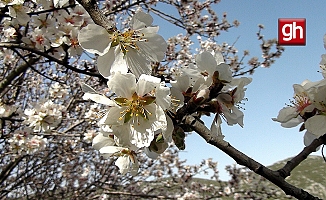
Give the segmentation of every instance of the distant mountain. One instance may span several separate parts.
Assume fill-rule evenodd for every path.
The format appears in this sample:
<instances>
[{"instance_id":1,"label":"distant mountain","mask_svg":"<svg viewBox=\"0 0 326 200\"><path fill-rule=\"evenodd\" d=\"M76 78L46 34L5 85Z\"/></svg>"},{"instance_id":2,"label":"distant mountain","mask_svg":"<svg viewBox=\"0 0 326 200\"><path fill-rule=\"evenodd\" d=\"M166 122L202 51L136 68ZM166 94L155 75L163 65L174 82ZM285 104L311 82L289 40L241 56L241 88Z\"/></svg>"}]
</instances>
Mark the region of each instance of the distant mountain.
<instances>
[{"instance_id":1,"label":"distant mountain","mask_svg":"<svg viewBox=\"0 0 326 200\"><path fill-rule=\"evenodd\" d=\"M312 194L322 199L326 199L326 163L321 156L315 156L311 155L292 171L291 176L286 178L286 182L287 181L297 187L302 188ZM290 158L280 161L269 167L274 170L279 169L285 165L287 161L292 158Z\"/></svg>"}]
</instances>

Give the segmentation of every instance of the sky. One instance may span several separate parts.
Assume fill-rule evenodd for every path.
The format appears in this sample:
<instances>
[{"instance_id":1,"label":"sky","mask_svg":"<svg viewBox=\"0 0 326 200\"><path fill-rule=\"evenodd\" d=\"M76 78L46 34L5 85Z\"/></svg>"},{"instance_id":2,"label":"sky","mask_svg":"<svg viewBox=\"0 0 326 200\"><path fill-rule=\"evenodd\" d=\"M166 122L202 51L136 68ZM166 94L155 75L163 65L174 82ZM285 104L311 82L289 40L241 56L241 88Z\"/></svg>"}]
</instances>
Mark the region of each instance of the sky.
<instances>
[{"instance_id":1,"label":"sky","mask_svg":"<svg viewBox=\"0 0 326 200\"><path fill-rule=\"evenodd\" d=\"M279 123L272 121L272 118L277 116L280 109L284 107L290 100L293 96L293 84L299 84L306 79L313 81L317 81L322 79L322 75L318 72L319 68L320 56L325 53L323 42L323 37L326 32L326 17L324 8L326 4L324 0L308 1L298 1L290 0L286 1L278 0L270 1L264 0L260 1L256 0L245 1L235 0L222 1L218 5L214 6L214 9L220 17L226 11L230 22L236 19L241 23L239 27L230 29L228 32L223 34L217 39L218 43L226 42L231 45L240 35L236 45L240 53L244 50L250 50L250 56L262 57L258 46L260 42L256 39L257 25L262 23L265 27L262 33L266 39L278 38L278 18L306 18L306 46L286 46L282 57L276 60L276 63L269 68L260 68L251 76L253 79L252 83L247 86L246 98L248 98L244 106L244 128L237 126L229 126L224 122L222 127L222 131L225 136L225 140L236 148L257 161L267 166L279 161L296 155L304 148L303 141L304 132L299 132L299 126L294 128L288 129L281 127ZM192 134L186 138L186 150L180 152L180 157L187 160L188 164L199 164L203 158L211 158L219 163L218 164L222 181L230 179L224 169L226 165L233 165L235 161L218 149L208 144L199 136ZM172 24L167 28L163 26L158 33L167 38L179 30L172 30ZM316 155L321 155L320 151L313 154ZM209 120L206 120L208 126L210 126ZM161 25L157 21L156 24Z\"/></svg>"}]
</instances>

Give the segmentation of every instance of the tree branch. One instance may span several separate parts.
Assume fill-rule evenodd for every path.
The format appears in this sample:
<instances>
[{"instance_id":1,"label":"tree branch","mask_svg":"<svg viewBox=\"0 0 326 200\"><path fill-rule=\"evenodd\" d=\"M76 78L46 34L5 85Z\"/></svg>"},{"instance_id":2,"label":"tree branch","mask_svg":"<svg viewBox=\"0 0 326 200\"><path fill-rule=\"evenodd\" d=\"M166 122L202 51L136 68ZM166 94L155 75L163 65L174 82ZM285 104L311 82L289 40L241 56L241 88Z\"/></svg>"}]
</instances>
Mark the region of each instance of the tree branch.
<instances>
[{"instance_id":1,"label":"tree branch","mask_svg":"<svg viewBox=\"0 0 326 200\"><path fill-rule=\"evenodd\" d=\"M99 8L97 4L96 0L77 0L85 9L88 12L95 24L99 25L103 27L107 30L111 30L113 27L112 28L112 23L108 20Z\"/></svg>"},{"instance_id":2,"label":"tree branch","mask_svg":"<svg viewBox=\"0 0 326 200\"><path fill-rule=\"evenodd\" d=\"M313 152L315 152L318 147L323 144L326 144L326 134L314 140L310 145L305 147L299 154L288 161L284 167L278 170L278 171L283 178L285 178L288 176L290 176L291 171L296 167L304 160Z\"/></svg>"},{"instance_id":3,"label":"tree branch","mask_svg":"<svg viewBox=\"0 0 326 200\"><path fill-rule=\"evenodd\" d=\"M40 58L30 58L27 62L19 66L11 71L8 76L4 77L4 78L0 83L0 93L2 93L7 86L17 77L28 69L28 67L36 63Z\"/></svg>"},{"instance_id":4,"label":"tree branch","mask_svg":"<svg viewBox=\"0 0 326 200\"><path fill-rule=\"evenodd\" d=\"M282 177L278 171L273 171L249 157L232 146L227 142L223 140L212 134L212 133L206 126L190 115L186 115L183 119L183 122L188 125L203 138L207 141L206 142L218 148L231 157L239 164L247 167L251 170L267 179L283 190L287 195L290 195L299 199L310 200L316 200L320 198L315 197L302 189L296 187L292 185L285 181L284 177Z\"/></svg>"},{"instance_id":5,"label":"tree branch","mask_svg":"<svg viewBox=\"0 0 326 200\"><path fill-rule=\"evenodd\" d=\"M3 170L0 175L0 184L2 185L3 183L7 178L10 174L11 172L17 165L25 156L21 156L17 158L6 166Z\"/></svg>"},{"instance_id":6,"label":"tree branch","mask_svg":"<svg viewBox=\"0 0 326 200\"><path fill-rule=\"evenodd\" d=\"M4 48L14 49L16 48L29 51L38 55L42 56L63 66L66 67L66 68L76 72L79 73L91 76L96 77L102 80L106 81L106 80L102 75L98 73L94 73L84 70L76 68L70 65L63 61L53 57L46 53L30 47L24 46L19 44L9 43L1 43L0 41L0 47L6 47ZM1 92L1 82L0 84L0 94ZM31 65L35 63L36 61L33 63L29 65ZM28 66L27 67L28 69Z\"/></svg>"}]
</instances>

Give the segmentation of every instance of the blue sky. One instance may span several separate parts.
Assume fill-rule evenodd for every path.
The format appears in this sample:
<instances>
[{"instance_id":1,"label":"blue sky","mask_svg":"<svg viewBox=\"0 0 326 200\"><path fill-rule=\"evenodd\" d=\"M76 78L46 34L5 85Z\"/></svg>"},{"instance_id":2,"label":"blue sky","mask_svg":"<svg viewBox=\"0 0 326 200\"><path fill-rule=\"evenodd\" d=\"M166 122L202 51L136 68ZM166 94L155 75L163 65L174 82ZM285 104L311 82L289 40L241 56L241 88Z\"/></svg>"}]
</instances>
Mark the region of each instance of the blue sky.
<instances>
[{"instance_id":1,"label":"blue sky","mask_svg":"<svg viewBox=\"0 0 326 200\"><path fill-rule=\"evenodd\" d=\"M225 136L225 140L244 153L265 165L269 165L275 162L295 155L303 149L303 138L304 132L299 132L299 127L288 129L282 128L279 123L272 121L271 118L276 117L279 110L287 104L293 95L293 91L292 84L299 83L306 79L313 81L322 80L322 75L317 72L319 69L320 56L326 52L323 46L323 37L326 32L326 17L324 9L325 1L320 0L312 1L283 1L279 0L269 1L258 1L222 0L214 9L220 16L226 11L231 23L235 18L241 22L240 27L231 29L218 38L218 43L226 42L232 44L239 35L240 37L236 44L236 46L240 52L247 49L250 51L250 56L256 56L260 58L261 54L258 47L259 43L256 38L257 24L262 24L266 27L262 32L266 39L273 38L277 38L278 18L306 18L306 46L286 46L282 57L276 61L276 63L269 68L259 68L252 77L253 81L248 87L246 95L248 99L244 106L245 109L244 128L237 126L228 127L225 123L222 130ZM204 158L212 158L219 163L220 177L224 180L229 179L224 170L225 165L235 164L235 161L216 148L205 143L205 141L195 134L191 134L186 140L186 151L180 152L181 158L187 159L189 164L194 164L199 163ZM171 31L172 25L166 27L162 26L157 20L153 22L161 26L159 33L167 38L180 30ZM321 155L318 151L316 154Z\"/></svg>"}]
</instances>

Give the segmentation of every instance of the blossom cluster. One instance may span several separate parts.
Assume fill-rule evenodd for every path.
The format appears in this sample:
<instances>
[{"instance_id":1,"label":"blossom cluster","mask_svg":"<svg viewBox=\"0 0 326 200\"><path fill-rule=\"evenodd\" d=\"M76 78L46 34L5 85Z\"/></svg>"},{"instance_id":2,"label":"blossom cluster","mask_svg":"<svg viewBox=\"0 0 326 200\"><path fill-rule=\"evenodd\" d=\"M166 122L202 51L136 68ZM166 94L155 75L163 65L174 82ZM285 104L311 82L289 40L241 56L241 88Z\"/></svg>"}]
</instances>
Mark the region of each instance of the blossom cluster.
<instances>
[{"instance_id":1,"label":"blossom cluster","mask_svg":"<svg viewBox=\"0 0 326 200\"><path fill-rule=\"evenodd\" d=\"M9 192L8 197L14 198L13 193L21 190L19 184L26 183L22 178L33 178L32 184L25 184L25 194L47 194L46 190L59 188L69 197L72 190L73 196L93 195L87 191L99 185L97 177L102 176L101 182L114 185L128 179L117 175L115 166L103 167L114 162L122 174L141 175L141 179L135 178L124 185L129 192L138 191L150 195L156 185L151 182L145 183L141 181L154 177L169 187L188 182L186 187L179 187L180 192L171 191L171 198L186 199L202 198L201 191L212 196L239 195L233 185L224 186L202 185L193 181L189 182L194 175L201 173L208 173L207 169L213 169L214 175L210 178L218 180L217 164L208 160L198 166L183 166L184 161L179 160L176 149L184 150L186 133L193 131L193 126L188 124L187 117L192 114L199 123L207 124L200 119L204 115L213 116L213 121L210 127L213 139L224 139L221 124L244 126L244 115L242 108L247 85L251 82L251 78L244 77L233 78L252 71L243 71L243 58L237 58L238 49L226 43L216 44L215 38L221 31L240 25L238 21L228 22L225 12L219 20L211 5L219 0L164 2L175 7L180 14L180 18L172 16L169 21L186 30L187 34L180 34L165 41L159 34L159 27L154 25L152 16L140 10L143 4L146 10L169 20L169 15L163 15L153 7L162 3L156 0L143 2L126 2L122 0L105 1L97 4L109 23L102 27L103 23L93 22L88 14L78 2L73 0L0 0L0 9L2 13L2 23L0 35L0 62L4 67L1 73L5 81L1 82L0 90L6 88L1 94L0 110L1 138L4 146L1 160L11 160L8 164L4 162L2 166L18 163L18 168L3 181L3 190ZM325 127L316 127L324 118L323 104L313 105L315 101L322 97L315 94L323 91L324 83L309 83L310 107L298 112L304 123L304 128L309 129L316 134ZM268 54L276 40L266 40L260 48L264 49L263 58L268 60L276 54ZM253 68L261 65L267 67L270 63L260 63L257 57L247 63ZM199 48L190 48L194 34L198 35ZM89 151L92 145L105 159L99 159L99 154L95 151ZM80 80L86 80L81 85L84 93L80 93ZM180 175L179 179L165 179L166 176L175 177ZM49 175L53 183L42 178ZM320 64L325 65L326 55ZM37 153L37 156L24 156ZM244 57L250 53L245 50ZM14 75L13 81L8 80ZM44 152L36 153L46 148ZM158 156L160 161L154 161ZM169 197L170 193L162 196Z\"/></svg>"},{"instance_id":2,"label":"blossom cluster","mask_svg":"<svg viewBox=\"0 0 326 200\"><path fill-rule=\"evenodd\" d=\"M99 129L85 131L83 140L88 144L92 139L93 147L105 157L118 157L116 164L123 175L129 171L134 175L138 170L137 154L143 151L151 158L155 158L166 150L169 146L174 144L180 149L184 149L184 133L191 130L185 130L178 124L182 123L178 111L190 104L194 104L202 109L198 114L207 113L214 113L215 117L211 126L211 131L219 137L224 138L221 129L222 118L229 125L238 124L243 127L243 113L240 105L244 97L247 85L252 81L249 77L233 78L231 68L224 60L224 56L220 51L227 47L214 46L208 41L202 41L201 48L195 57L188 46L192 43L189 36L179 35L166 41L158 32L160 27L153 25L153 17L141 10L136 10L128 24L123 24L122 29L118 31L117 22L113 21L105 28L94 23L82 6L77 3L71 6L68 0L47 1L43 0L34 0L27 3L21 0L13 1L1 1L0 6L8 8L8 15L12 18L5 18L1 42L14 42L19 41L20 45L37 51L49 53L53 58L60 60L64 59L79 58L84 51L97 55L96 61L97 69L102 76L108 80L106 92L100 93L87 84L81 84L85 93L82 99L97 102L89 110L83 113L85 119L93 126L97 122ZM23 124L29 126L34 134L50 134L56 130L62 122L65 108L57 102L66 98L69 90L58 82L51 85L49 89L49 96L42 97L37 104L27 105L23 112ZM200 32L209 32L209 36L214 36L217 29L227 30L231 26L226 19L226 14L219 20L213 10L208 9L208 14L201 17L200 13L214 1L207 1L203 3L195 2L180 8L181 13L197 12L186 20L185 26L199 26L204 23L206 28L199 28ZM161 61L169 62L175 60L179 60L172 69L170 78L151 76ZM12 50L4 49L0 53L5 66L17 62L17 58L12 57ZM19 140L9 140L13 144L24 144ZM54 8L62 8L49 13L43 12ZM192 114L196 110L181 114ZM178 52L178 45L182 46ZM219 21L223 22L216 27ZM233 24L238 26L238 21ZM235 48L229 50L235 52Z\"/></svg>"},{"instance_id":3,"label":"blossom cluster","mask_svg":"<svg viewBox=\"0 0 326 200\"><path fill-rule=\"evenodd\" d=\"M47 143L47 139L42 137L42 136L37 135L33 135L33 130L29 128L25 128L25 129L15 131L12 136L8 141L10 145L10 149L11 149L13 153L20 155L28 154L32 154L42 149L44 149Z\"/></svg>"},{"instance_id":4,"label":"blossom cluster","mask_svg":"<svg viewBox=\"0 0 326 200\"><path fill-rule=\"evenodd\" d=\"M198 105L205 104L211 107L216 116L211 127L212 132L223 138L220 125L222 121L221 116L225 119L228 125L238 124L243 127L243 115L239 105L244 98L245 86L251 82L251 78L233 78L230 66L225 63L223 56L219 51L203 51L195 57L195 64L189 63L175 69L173 74L174 78L169 84L156 77L150 75L153 63L162 61L168 46L162 37L157 34L158 27L152 26L153 18L148 14L138 10L131 19L130 27L123 31L118 31L112 22L112 30L107 30L98 25L90 24L81 30L78 39L82 47L88 52L98 54L97 66L100 73L108 80L107 84L109 92L99 93L90 86L83 83L82 87L85 93L83 98L106 106L105 113L98 123L100 129L98 135L93 138L93 147L98 150L105 157L117 156L118 158L115 164L119 167L121 173L125 174L129 171L134 175L138 169L137 152L142 149L150 158L155 158L175 142L180 149L184 149L184 139L182 128L175 126L176 121L172 116L176 114L181 107L189 103L194 103ZM98 107L94 104L94 108L87 113L87 117L95 119L93 110ZM213 95L210 91L214 86L217 93ZM173 42L169 41L169 48L173 51Z\"/></svg>"},{"instance_id":5,"label":"blossom cluster","mask_svg":"<svg viewBox=\"0 0 326 200\"><path fill-rule=\"evenodd\" d=\"M52 130L58 126L62 120L63 106L54 103L50 100L46 101L45 100L41 101L32 108L28 108L24 110L25 118L24 123L29 125L29 127L33 128L34 132L48 132Z\"/></svg>"},{"instance_id":6,"label":"blossom cluster","mask_svg":"<svg viewBox=\"0 0 326 200\"><path fill-rule=\"evenodd\" d=\"M128 164L131 160L135 164L137 164L135 157L135 150L142 147L151 148L156 141L158 136L163 137L161 143L155 145L157 152L163 152L167 146L167 141L171 140L172 131L168 124L168 118L164 111L170 107L171 100L169 95L171 91L161 83L159 78L154 77L142 74L139 78L137 83L136 76L130 73L123 74L119 72L112 74L107 84L108 87L115 96L112 100L101 94L96 93L90 86L84 85L85 94L83 99L90 99L96 102L107 106L106 113L99 123L102 132L96 136L93 141L94 148L100 150L101 153L110 155L113 154L120 155ZM126 173L129 169L129 164L127 167L119 165L120 160L116 162L122 173ZM149 150L148 155L157 154Z\"/></svg>"},{"instance_id":7,"label":"blossom cluster","mask_svg":"<svg viewBox=\"0 0 326 200\"><path fill-rule=\"evenodd\" d=\"M49 54L55 58L59 59L68 55L74 57L79 57L83 51L79 44L77 36L80 29L88 24L92 22L88 14L81 5L78 4L72 7L69 7L69 0L58 1L38 0L34 0L27 4L24 0L15 0L13 1L0 1L0 8L7 6L9 10L8 15L12 18L4 18L3 34L1 38L1 42L10 42L17 41L21 42L21 45L36 49L42 52L50 52ZM50 10L54 8L61 8L64 7L68 7L65 9L58 9L56 12L46 13L42 11L46 10ZM0 55L6 53L7 49L5 48ZM25 31L27 30L33 30L31 31Z\"/></svg>"}]
</instances>

